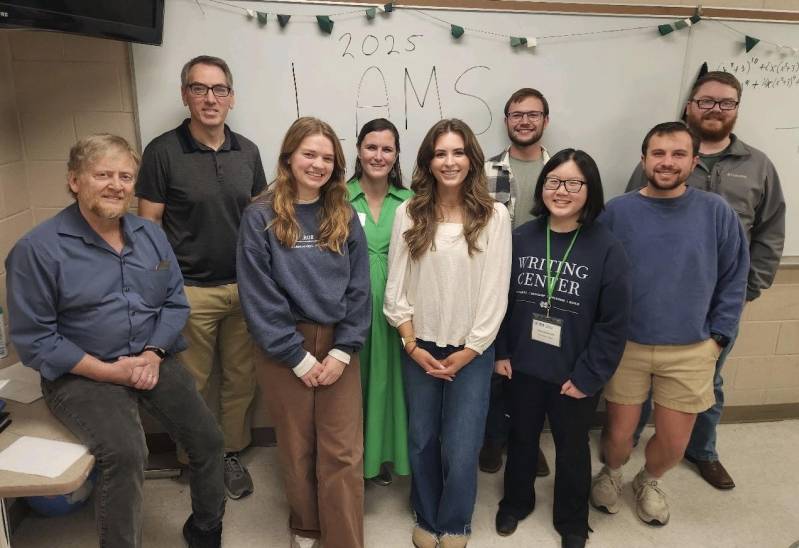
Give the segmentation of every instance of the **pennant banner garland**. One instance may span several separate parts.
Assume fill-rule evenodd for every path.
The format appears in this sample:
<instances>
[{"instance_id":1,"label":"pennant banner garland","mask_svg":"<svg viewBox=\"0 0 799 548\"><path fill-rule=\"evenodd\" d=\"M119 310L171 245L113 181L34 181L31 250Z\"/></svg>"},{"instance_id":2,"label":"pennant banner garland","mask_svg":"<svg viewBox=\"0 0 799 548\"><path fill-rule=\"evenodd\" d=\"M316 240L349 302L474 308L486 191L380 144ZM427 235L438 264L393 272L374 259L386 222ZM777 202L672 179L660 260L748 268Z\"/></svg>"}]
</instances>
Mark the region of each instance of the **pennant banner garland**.
<instances>
[{"instance_id":1,"label":"pennant banner garland","mask_svg":"<svg viewBox=\"0 0 799 548\"><path fill-rule=\"evenodd\" d=\"M511 48L535 48L541 39L559 39L590 34L596 34L639 31L653 27L643 26L628 28L612 29L548 36L512 36L485 30L465 27L440 18L430 13L413 9L418 14L448 26L451 36L458 41L467 31L480 33L508 41ZM381 5L376 5L356 10L323 15L309 16L301 15L297 17L308 18L315 18L320 29L323 33L332 34L334 22L331 16L341 16L359 13L364 14L369 21L375 20L378 9L388 15L398 9L394 2ZM704 19L698 13L693 16L672 22L657 25L656 29L661 36L665 36L677 31L688 28L700 22ZM221 0L212 0L216 3L222 4L241 9L248 20L256 20L260 26L265 26L268 19L268 13L239 7ZM713 20L714 23L724 26L734 32L744 36L744 46L747 54L763 40L743 33L721 21ZM781 51L799 55L799 47L782 44L778 44L766 41ZM292 14L275 14L281 28L285 28L289 22Z\"/></svg>"}]
</instances>

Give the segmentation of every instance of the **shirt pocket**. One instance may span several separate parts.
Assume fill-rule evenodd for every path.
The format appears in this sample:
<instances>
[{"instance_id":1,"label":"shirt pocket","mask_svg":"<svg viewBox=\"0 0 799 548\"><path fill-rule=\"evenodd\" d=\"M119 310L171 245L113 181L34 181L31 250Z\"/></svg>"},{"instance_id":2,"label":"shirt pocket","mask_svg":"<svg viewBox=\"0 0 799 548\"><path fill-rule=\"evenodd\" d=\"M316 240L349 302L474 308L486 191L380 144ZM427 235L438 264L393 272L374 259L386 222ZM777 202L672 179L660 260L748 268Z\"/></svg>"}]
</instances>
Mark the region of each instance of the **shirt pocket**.
<instances>
[{"instance_id":1,"label":"shirt pocket","mask_svg":"<svg viewBox=\"0 0 799 548\"><path fill-rule=\"evenodd\" d=\"M170 270L136 270L130 272L131 284L132 290L138 292L144 304L152 308L160 308L165 302L169 288L170 274Z\"/></svg>"}]
</instances>

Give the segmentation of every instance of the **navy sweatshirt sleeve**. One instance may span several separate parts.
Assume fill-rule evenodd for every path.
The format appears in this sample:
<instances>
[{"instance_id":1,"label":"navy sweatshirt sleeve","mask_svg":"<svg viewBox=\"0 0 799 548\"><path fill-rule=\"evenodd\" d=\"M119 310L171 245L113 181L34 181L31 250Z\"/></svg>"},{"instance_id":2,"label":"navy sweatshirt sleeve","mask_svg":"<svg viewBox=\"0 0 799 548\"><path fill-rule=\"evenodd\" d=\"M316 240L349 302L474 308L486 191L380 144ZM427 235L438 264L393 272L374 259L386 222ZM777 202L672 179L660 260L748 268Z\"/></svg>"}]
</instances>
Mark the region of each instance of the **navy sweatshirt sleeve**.
<instances>
[{"instance_id":1,"label":"navy sweatshirt sleeve","mask_svg":"<svg viewBox=\"0 0 799 548\"><path fill-rule=\"evenodd\" d=\"M718 279L712 297L708 316L711 333L716 333L731 338L736 331L746 294L748 276L750 263L748 244L745 232L736 213L731 207L727 206L718 212L721 216L718 252Z\"/></svg>"},{"instance_id":2,"label":"navy sweatshirt sleeve","mask_svg":"<svg viewBox=\"0 0 799 548\"><path fill-rule=\"evenodd\" d=\"M350 223L347 243L350 266L350 276L345 293L346 313L344 317L336 326L334 333L334 347L339 349L349 354L359 351L364 342L371 323L371 301L369 263L366 238L354 209Z\"/></svg>"},{"instance_id":3,"label":"navy sweatshirt sleeve","mask_svg":"<svg viewBox=\"0 0 799 548\"><path fill-rule=\"evenodd\" d=\"M631 268L621 243L615 242L609 249L605 258L596 313L587 345L578 357L570 380L584 393L589 396L596 394L610 379L618 366L624 350L630 313L631 291L629 272Z\"/></svg>"},{"instance_id":4,"label":"navy sweatshirt sleeve","mask_svg":"<svg viewBox=\"0 0 799 548\"><path fill-rule=\"evenodd\" d=\"M273 272L273 255L266 227L269 221L262 206L254 203L244 211L239 232L237 259L238 287L242 309L252 337L262 350L275 359L286 363L292 368L297 366L307 355L303 347L304 338L296 330L296 322L289 301L274 279Z\"/></svg>"}]
</instances>

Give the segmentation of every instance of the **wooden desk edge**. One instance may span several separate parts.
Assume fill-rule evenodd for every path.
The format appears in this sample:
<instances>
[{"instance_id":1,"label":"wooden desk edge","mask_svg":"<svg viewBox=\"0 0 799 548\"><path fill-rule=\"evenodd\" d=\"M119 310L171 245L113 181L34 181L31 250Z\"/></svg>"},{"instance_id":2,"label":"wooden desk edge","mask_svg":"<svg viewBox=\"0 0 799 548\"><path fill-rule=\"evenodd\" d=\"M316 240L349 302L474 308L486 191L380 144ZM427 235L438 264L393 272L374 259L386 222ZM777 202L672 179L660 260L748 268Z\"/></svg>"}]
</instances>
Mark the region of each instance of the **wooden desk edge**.
<instances>
[{"instance_id":1,"label":"wooden desk edge","mask_svg":"<svg viewBox=\"0 0 799 548\"><path fill-rule=\"evenodd\" d=\"M60 476L53 478L0 470L0 497L7 498L29 496L50 496L68 494L79 488L85 481L94 466L95 460L94 456L88 453L76 462Z\"/></svg>"}]
</instances>

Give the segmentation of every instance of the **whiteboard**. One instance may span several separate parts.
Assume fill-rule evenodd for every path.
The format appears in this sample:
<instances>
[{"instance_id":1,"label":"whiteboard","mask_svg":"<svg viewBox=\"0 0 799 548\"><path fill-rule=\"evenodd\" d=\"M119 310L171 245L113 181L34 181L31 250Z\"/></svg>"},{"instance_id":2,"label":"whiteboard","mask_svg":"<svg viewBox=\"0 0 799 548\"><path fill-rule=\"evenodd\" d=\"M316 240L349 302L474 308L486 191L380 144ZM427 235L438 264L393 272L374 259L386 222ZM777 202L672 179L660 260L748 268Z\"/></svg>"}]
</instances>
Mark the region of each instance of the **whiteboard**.
<instances>
[{"instance_id":1,"label":"whiteboard","mask_svg":"<svg viewBox=\"0 0 799 548\"><path fill-rule=\"evenodd\" d=\"M775 43L799 47L799 25L745 22L712 22L706 26L696 26L689 45L688 66L698 66L706 60L710 70L724 70L733 74L742 82L743 90L735 132L741 139L766 153L775 165L780 178L787 206L784 257L799 257L799 217L792 206L799 205L799 186L795 183L799 170L799 56L792 51L761 42L747 54L743 45L744 37L737 31Z\"/></svg>"},{"instance_id":2,"label":"whiteboard","mask_svg":"<svg viewBox=\"0 0 799 548\"><path fill-rule=\"evenodd\" d=\"M552 153L566 147L583 148L595 158L600 168L607 199L622 192L640 155L640 143L646 131L658 122L676 119L706 47L720 41L717 64L737 58L736 39L716 35L725 28L709 22L661 37L656 28L663 18L399 9L367 21L362 7L286 3L238 2L226 4L192 0L170 0L166 5L163 47L133 44L136 97L142 144L178 125L187 114L180 100L179 72L183 64L194 55L209 54L225 58L233 71L237 105L228 118L229 125L258 144L268 178L272 178L282 137L296 116L318 116L331 124L342 141L351 174L358 128L374 117L387 117L400 129L402 170L409 182L419 143L430 126L443 117L458 117L468 123L477 134L487 158L508 146L502 111L509 94L522 86L540 89L550 103L550 123L542 142ZM767 97L755 104L756 93L745 92L739 132L743 139L767 152L775 161L787 188L790 174L799 168L799 132L749 132L764 112L786 121L785 110L790 108L799 127L799 86L778 92L794 98L792 104L779 107ZM519 36L567 36L540 40L537 48L511 48L507 38L488 33ZM334 17L333 34L322 33L312 15L356 12ZM799 45L797 26L770 24L764 36L773 37L777 27ZM270 13L268 23L262 27L234 5ZM432 17L468 28L459 41L450 36L449 25ZM799 226L792 230L796 241L786 246L786 254L799 255ZM289 24L281 30L274 13L293 14ZM616 29L637 29L620 32L601 32Z\"/></svg>"}]
</instances>

